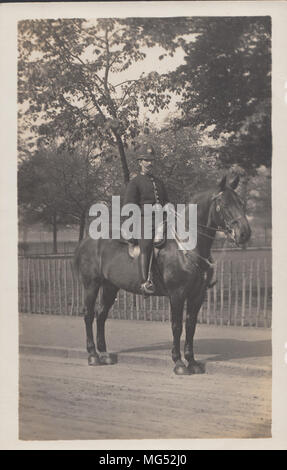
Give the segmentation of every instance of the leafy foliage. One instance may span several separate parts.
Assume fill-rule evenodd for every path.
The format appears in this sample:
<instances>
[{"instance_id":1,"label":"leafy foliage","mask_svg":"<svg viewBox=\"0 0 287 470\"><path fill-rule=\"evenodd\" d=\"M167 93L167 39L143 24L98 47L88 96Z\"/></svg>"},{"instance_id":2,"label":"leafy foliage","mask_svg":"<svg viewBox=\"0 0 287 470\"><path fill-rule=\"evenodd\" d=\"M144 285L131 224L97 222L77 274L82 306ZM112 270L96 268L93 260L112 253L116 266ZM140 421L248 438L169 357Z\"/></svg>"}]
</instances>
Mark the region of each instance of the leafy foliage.
<instances>
[{"instance_id":1,"label":"leafy foliage","mask_svg":"<svg viewBox=\"0 0 287 470\"><path fill-rule=\"evenodd\" d=\"M87 212L91 204L104 195L103 187L107 176L103 170L100 161L94 160L92 153L92 148L87 141L76 147L73 152L68 152L56 145L41 149L28 159L23 160L19 166L19 200L21 208L30 222L40 221L46 225L59 226L68 223L79 224L80 228L79 239L83 237Z\"/></svg>"},{"instance_id":2,"label":"leafy foliage","mask_svg":"<svg viewBox=\"0 0 287 470\"><path fill-rule=\"evenodd\" d=\"M177 124L181 125L193 125L206 130L213 139L222 139L221 158L225 165L231 165L237 163L248 169L253 169L262 164L271 166L271 52L271 22L269 17L241 17L227 18L219 17L215 18L194 18L192 30L196 31L196 39L184 42L183 47L186 53L185 63L178 67L176 71L170 74L170 88L176 92L182 87L182 100L179 105L183 115Z\"/></svg>"},{"instance_id":3,"label":"leafy foliage","mask_svg":"<svg viewBox=\"0 0 287 470\"><path fill-rule=\"evenodd\" d=\"M132 20L100 19L93 23L79 19L71 20L47 20L23 21L19 23L19 38L18 97L20 104L26 104L27 125L40 134L40 141L47 142L56 137L69 135L69 146L89 136L93 136L95 147L104 152L107 146L116 145L120 154L124 179L126 183L130 177L126 161L125 148L129 140L137 138L139 131L139 105L138 98L142 98L145 105L150 106L153 113L169 104L169 98L165 96L163 84L157 84L158 74L154 72L137 80L127 80L113 84L110 79L111 74L120 73L129 68L131 64L143 59L145 55L140 46L147 44L150 48L155 42L151 31L147 36L144 27L147 23Z\"/></svg>"}]
</instances>

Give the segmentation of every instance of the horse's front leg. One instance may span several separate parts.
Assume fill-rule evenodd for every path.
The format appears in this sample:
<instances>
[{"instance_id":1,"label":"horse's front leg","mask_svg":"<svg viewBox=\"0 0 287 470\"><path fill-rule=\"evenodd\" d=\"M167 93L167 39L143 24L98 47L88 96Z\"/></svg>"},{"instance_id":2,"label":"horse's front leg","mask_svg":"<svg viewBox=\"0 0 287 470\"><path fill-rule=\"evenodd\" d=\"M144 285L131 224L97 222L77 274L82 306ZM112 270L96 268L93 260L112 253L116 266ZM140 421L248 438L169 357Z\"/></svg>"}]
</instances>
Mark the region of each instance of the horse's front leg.
<instances>
[{"instance_id":1,"label":"horse's front leg","mask_svg":"<svg viewBox=\"0 0 287 470\"><path fill-rule=\"evenodd\" d=\"M174 370L175 374L180 375L187 375L190 373L181 359L180 342L182 331L184 299L183 296L178 295L174 295L170 297L171 313L171 322L173 337L172 358L175 364Z\"/></svg>"},{"instance_id":2,"label":"horse's front leg","mask_svg":"<svg viewBox=\"0 0 287 470\"><path fill-rule=\"evenodd\" d=\"M187 298L186 317L186 338L184 350L184 354L185 358L188 363L188 370L190 374L197 374L205 372L205 364L195 361L194 356L193 343L197 320L198 314L204 299L205 290L206 289L202 288L199 294L193 297L195 298L189 297Z\"/></svg>"}]
</instances>

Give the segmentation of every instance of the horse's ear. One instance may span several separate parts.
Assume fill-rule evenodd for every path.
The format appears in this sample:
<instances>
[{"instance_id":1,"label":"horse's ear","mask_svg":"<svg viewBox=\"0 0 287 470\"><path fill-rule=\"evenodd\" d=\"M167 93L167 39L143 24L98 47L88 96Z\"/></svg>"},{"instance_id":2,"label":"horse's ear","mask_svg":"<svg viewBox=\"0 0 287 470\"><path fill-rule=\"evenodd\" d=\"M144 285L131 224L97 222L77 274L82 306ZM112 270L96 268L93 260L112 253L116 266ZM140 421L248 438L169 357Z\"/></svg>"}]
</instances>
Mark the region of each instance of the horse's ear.
<instances>
[{"instance_id":1,"label":"horse's ear","mask_svg":"<svg viewBox=\"0 0 287 470\"><path fill-rule=\"evenodd\" d=\"M230 187L234 190L236 189L239 183L240 178L238 174L230 184Z\"/></svg>"},{"instance_id":2,"label":"horse's ear","mask_svg":"<svg viewBox=\"0 0 287 470\"><path fill-rule=\"evenodd\" d=\"M226 174L222 179L219 184L220 191L224 191L224 190L226 186L226 179L227 181Z\"/></svg>"}]
</instances>

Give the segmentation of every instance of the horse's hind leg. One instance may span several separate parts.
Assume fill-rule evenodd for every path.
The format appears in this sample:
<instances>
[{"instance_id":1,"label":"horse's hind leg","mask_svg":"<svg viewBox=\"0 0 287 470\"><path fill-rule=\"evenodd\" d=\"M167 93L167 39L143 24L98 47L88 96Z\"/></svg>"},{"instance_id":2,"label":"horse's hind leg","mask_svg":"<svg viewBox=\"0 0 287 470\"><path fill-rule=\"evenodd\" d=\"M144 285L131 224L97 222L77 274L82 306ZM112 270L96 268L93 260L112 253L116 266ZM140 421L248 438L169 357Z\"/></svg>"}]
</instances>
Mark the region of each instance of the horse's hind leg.
<instances>
[{"instance_id":1,"label":"horse's hind leg","mask_svg":"<svg viewBox=\"0 0 287 470\"><path fill-rule=\"evenodd\" d=\"M94 283L88 287L85 287L84 293L85 297L86 312L84 318L86 330L87 350L89 354L88 361L89 365L99 365L100 363L99 357L96 351L93 334L93 323L95 315L95 304L99 289L100 285L99 283Z\"/></svg>"},{"instance_id":2,"label":"horse's hind leg","mask_svg":"<svg viewBox=\"0 0 287 470\"><path fill-rule=\"evenodd\" d=\"M186 318L186 338L184 350L185 359L187 360L188 364L188 369L191 374L199 374L205 372L205 364L195 361L194 356L193 346L193 342L196 326L198 313L203 302L205 292L205 288L202 288L198 295L194 299L190 298L187 299Z\"/></svg>"},{"instance_id":3,"label":"horse's hind leg","mask_svg":"<svg viewBox=\"0 0 287 470\"><path fill-rule=\"evenodd\" d=\"M170 298L171 312L171 325L172 327L173 339L172 358L175 364L174 371L176 375L189 375L189 372L185 365L181 359L180 344L180 340L182 332L183 312L184 302L184 298L182 293L173 294Z\"/></svg>"},{"instance_id":4,"label":"horse's hind leg","mask_svg":"<svg viewBox=\"0 0 287 470\"><path fill-rule=\"evenodd\" d=\"M106 364L112 364L116 362L116 356L106 353L105 328L105 324L109 311L115 300L118 291L117 287L108 281L104 281L102 293L102 304L97 316L97 348L100 353L100 357L101 363Z\"/></svg>"}]
</instances>

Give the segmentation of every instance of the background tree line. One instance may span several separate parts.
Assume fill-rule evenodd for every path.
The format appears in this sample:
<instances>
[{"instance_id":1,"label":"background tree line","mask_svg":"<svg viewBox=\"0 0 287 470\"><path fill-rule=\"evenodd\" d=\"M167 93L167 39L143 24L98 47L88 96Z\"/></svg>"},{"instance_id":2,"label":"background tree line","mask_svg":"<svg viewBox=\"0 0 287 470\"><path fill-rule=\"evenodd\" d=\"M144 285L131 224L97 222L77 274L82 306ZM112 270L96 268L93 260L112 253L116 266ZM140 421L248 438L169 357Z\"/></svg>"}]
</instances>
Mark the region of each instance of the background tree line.
<instances>
[{"instance_id":1,"label":"background tree line","mask_svg":"<svg viewBox=\"0 0 287 470\"><path fill-rule=\"evenodd\" d=\"M98 200L109 200L112 194L121 194L130 178L136 171L134 156L141 141L150 141L156 147L158 171L167 182L169 192L175 202L184 202L192 193L211 185L222 171L239 172L242 176L241 191L250 214L260 213L260 207L270 207L271 127L271 25L269 17L201 17L195 18L142 18L85 20L81 19L45 20L27 20L19 22L18 41L19 50L18 73L19 128L19 208L22 218L29 223L40 221L53 227L54 251L57 245L57 229L66 223L79 225L79 240L83 237L88 208ZM152 51L159 50L159 56L146 72L137 77L134 71L136 66ZM167 58L176 56L178 51L182 51L183 59L172 71L157 73L158 65ZM154 117L163 110L170 111L167 120L156 127Z\"/></svg>"}]
</instances>

